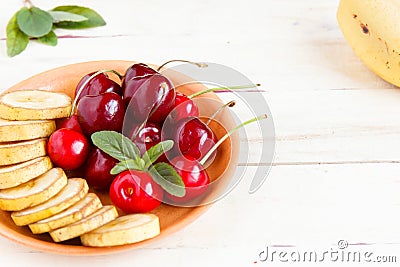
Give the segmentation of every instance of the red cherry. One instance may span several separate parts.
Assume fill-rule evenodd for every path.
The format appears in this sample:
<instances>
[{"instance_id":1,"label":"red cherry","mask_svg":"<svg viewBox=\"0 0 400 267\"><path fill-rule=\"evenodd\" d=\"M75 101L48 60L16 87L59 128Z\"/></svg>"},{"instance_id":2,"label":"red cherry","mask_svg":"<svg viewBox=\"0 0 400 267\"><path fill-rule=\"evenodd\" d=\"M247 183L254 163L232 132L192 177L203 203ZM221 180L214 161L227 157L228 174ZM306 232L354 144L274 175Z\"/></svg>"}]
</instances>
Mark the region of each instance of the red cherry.
<instances>
[{"instance_id":1,"label":"red cherry","mask_svg":"<svg viewBox=\"0 0 400 267\"><path fill-rule=\"evenodd\" d=\"M158 72L147 65L142 63L138 63L131 65L126 71L123 79L122 86L123 87L125 87L125 81L127 81L133 78L150 74L154 74L158 73Z\"/></svg>"},{"instance_id":2,"label":"red cherry","mask_svg":"<svg viewBox=\"0 0 400 267\"><path fill-rule=\"evenodd\" d=\"M123 98L127 107L127 116L138 122L143 122L148 119L149 121L156 122L163 122L172 109L175 101L175 90L170 80L161 74L156 74L154 75L148 75L136 77L130 80L125 83Z\"/></svg>"},{"instance_id":3,"label":"red cherry","mask_svg":"<svg viewBox=\"0 0 400 267\"><path fill-rule=\"evenodd\" d=\"M81 89L81 86L92 76L97 72L93 72L86 75L81 79L76 88L75 94L77 95L78 94L78 90L81 90L78 97L77 102L78 103L83 96L90 95L98 95L107 92L113 92L118 94L122 96L122 90L121 86L109 78L106 73L101 73L95 76Z\"/></svg>"},{"instance_id":4,"label":"red cherry","mask_svg":"<svg viewBox=\"0 0 400 267\"><path fill-rule=\"evenodd\" d=\"M210 149L214 146L217 141L216 137L210 128L197 117L189 117L179 120L175 125L171 126L167 126L164 124L162 131L162 140L166 140L171 139L175 142L174 147L168 154L172 156L182 155L191 159L199 160L207 154Z\"/></svg>"},{"instance_id":5,"label":"red cherry","mask_svg":"<svg viewBox=\"0 0 400 267\"><path fill-rule=\"evenodd\" d=\"M117 176L112 183L110 189L110 197L115 206L127 213L148 212L156 208L160 205L164 192L162 188L158 184L154 182L151 176L147 172L134 170L127 170L117 175Z\"/></svg>"},{"instance_id":6,"label":"red cherry","mask_svg":"<svg viewBox=\"0 0 400 267\"><path fill-rule=\"evenodd\" d=\"M171 120L175 122L179 121L181 119L189 117L198 117L199 115L199 111L197 105L193 102L194 101L184 94L179 92L176 92L174 107L166 119Z\"/></svg>"},{"instance_id":7,"label":"red cherry","mask_svg":"<svg viewBox=\"0 0 400 267\"><path fill-rule=\"evenodd\" d=\"M70 117L57 120L56 119L57 129L66 128L71 129L78 132L82 133L82 130L78 121L78 118L76 114L75 114Z\"/></svg>"},{"instance_id":8,"label":"red cherry","mask_svg":"<svg viewBox=\"0 0 400 267\"><path fill-rule=\"evenodd\" d=\"M183 156L179 156L172 159L170 163L181 177L183 182L185 186L186 193L183 197L179 197L172 195L168 193L165 193L166 198L174 203L178 204L182 204L190 201L204 194L207 189L210 182L209 176L200 163L196 160L192 158L188 158Z\"/></svg>"},{"instance_id":9,"label":"red cherry","mask_svg":"<svg viewBox=\"0 0 400 267\"><path fill-rule=\"evenodd\" d=\"M78 120L81 126L83 132L88 136L95 132L103 130L121 131L123 123L125 112L124 104L122 98L118 94L111 92L98 95L87 95L83 97L79 102L77 106L77 112Z\"/></svg>"},{"instance_id":10,"label":"red cherry","mask_svg":"<svg viewBox=\"0 0 400 267\"><path fill-rule=\"evenodd\" d=\"M90 186L96 189L100 190L104 190L109 189L112 182L116 175L111 175L110 172L111 170L119 161L115 159L96 147L90 153L87 159L84 169L84 177L87 181Z\"/></svg>"},{"instance_id":11,"label":"red cherry","mask_svg":"<svg viewBox=\"0 0 400 267\"><path fill-rule=\"evenodd\" d=\"M89 153L90 149L90 144L86 138L83 134L67 128L61 128L63 129L56 130L50 137L48 141L47 148L48 153L50 158L54 164L66 170L72 170L76 169L82 165L85 161Z\"/></svg>"}]
</instances>

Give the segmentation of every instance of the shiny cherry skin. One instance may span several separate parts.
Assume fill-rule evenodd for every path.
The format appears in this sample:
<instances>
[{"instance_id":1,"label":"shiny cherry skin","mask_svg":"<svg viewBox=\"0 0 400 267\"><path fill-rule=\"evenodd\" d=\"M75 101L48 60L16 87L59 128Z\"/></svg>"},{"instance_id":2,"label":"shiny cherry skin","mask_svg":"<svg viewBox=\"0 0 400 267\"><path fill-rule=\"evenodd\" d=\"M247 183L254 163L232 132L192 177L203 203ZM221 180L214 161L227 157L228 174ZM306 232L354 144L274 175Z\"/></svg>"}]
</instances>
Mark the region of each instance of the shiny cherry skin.
<instances>
[{"instance_id":1,"label":"shiny cherry skin","mask_svg":"<svg viewBox=\"0 0 400 267\"><path fill-rule=\"evenodd\" d=\"M125 82L123 98L127 107L127 115L139 122L143 122L147 120L158 123L163 122L174 106L175 100L175 90L171 81L161 74L156 74L152 75L139 76Z\"/></svg>"},{"instance_id":2,"label":"shiny cherry skin","mask_svg":"<svg viewBox=\"0 0 400 267\"><path fill-rule=\"evenodd\" d=\"M98 148L94 147L90 153L86 161L83 172L83 176L87 181L89 185L95 189L100 190L108 190L112 182L116 176L116 175L109 174L111 170L119 161L108 155Z\"/></svg>"},{"instance_id":3,"label":"shiny cherry skin","mask_svg":"<svg viewBox=\"0 0 400 267\"><path fill-rule=\"evenodd\" d=\"M103 130L108 130L120 132L122 128L125 113L125 109L124 104L122 98L117 94L112 92L109 92L98 95L87 95L83 97L79 102L77 106L77 114L78 120L84 134L88 136L95 132Z\"/></svg>"},{"instance_id":4,"label":"shiny cherry skin","mask_svg":"<svg viewBox=\"0 0 400 267\"><path fill-rule=\"evenodd\" d=\"M196 104L186 95L182 93L178 92L176 92L174 107L172 111L170 112L169 116L176 122L183 118L190 117L198 117L199 115L199 110Z\"/></svg>"},{"instance_id":5,"label":"shiny cherry skin","mask_svg":"<svg viewBox=\"0 0 400 267\"><path fill-rule=\"evenodd\" d=\"M150 122L147 122L143 128L138 131L139 125L133 129L129 137L130 137L133 142L137 145L142 155L146 151L153 146L157 144L161 141L161 128L158 124Z\"/></svg>"},{"instance_id":6,"label":"shiny cherry skin","mask_svg":"<svg viewBox=\"0 0 400 267\"><path fill-rule=\"evenodd\" d=\"M122 87L117 83L109 78L106 73L101 73L92 78L82 89L82 90L78 97L77 104L83 96L90 95L98 95L107 92L113 92L118 94L122 96ZM92 75L96 73L97 72L93 72L86 75L80 80L76 88L75 94L76 96L81 87Z\"/></svg>"},{"instance_id":7,"label":"shiny cherry skin","mask_svg":"<svg viewBox=\"0 0 400 267\"><path fill-rule=\"evenodd\" d=\"M155 145L161 142L161 129L160 125L155 123L149 122L147 122L143 128L138 131L140 125L138 125L130 132L129 137L137 146L138 147L141 154L142 155L148 150ZM167 162L167 159L165 154L163 154L157 159L156 163L161 162Z\"/></svg>"},{"instance_id":8,"label":"shiny cherry skin","mask_svg":"<svg viewBox=\"0 0 400 267\"><path fill-rule=\"evenodd\" d=\"M167 203L174 204L183 204L193 200L204 194L206 191L210 182L209 176L200 163L196 160L192 158L188 158L183 156L177 156L169 162L181 177L185 186L186 194L182 197L175 196L165 192L166 199L169 200Z\"/></svg>"},{"instance_id":9,"label":"shiny cherry skin","mask_svg":"<svg viewBox=\"0 0 400 267\"><path fill-rule=\"evenodd\" d=\"M122 83L122 87L125 87L125 81L127 81L133 78L150 74L154 74L158 73L157 71L147 65L143 63L137 63L132 65L126 70Z\"/></svg>"},{"instance_id":10,"label":"shiny cherry skin","mask_svg":"<svg viewBox=\"0 0 400 267\"><path fill-rule=\"evenodd\" d=\"M117 176L112 183L109 192L110 198L114 205L127 213L142 213L151 211L159 206L163 198L164 192L162 188L156 183L153 180L149 173L143 171L133 170L127 170L117 175Z\"/></svg>"},{"instance_id":11,"label":"shiny cherry skin","mask_svg":"<svg viewBox=\"0 0 400 267\"><path fill-rule=\"evenodd\" d=\"M57 129L66 128L71 129L78 132L82 133L82 130L78 121L78 118L76 114L75 114L70 117L56 120Z\"/></svg>"},{"instance_id":12,"label":"shiny cherry skin","mask_svg":"<svg viewBox=\"0 0 400 267\"><path fill-rule=\"evenodd\" d=\"M59 167L63 168L65 170L74 170L80 167L86 160L90 151L90 144L86 137L83 134L67 128L61 128L63 129L56 130L50 137L47 144L47 148L48 154L52 162Z\"/></svg>"},{"instance_id":13,"label":"shiny cherry skin","mask_svg":"<svg viewBox=\"0 0 400 267\"><path fill-rule=\"evenodd\" d=\"M174 141L174 146L172 150L168 153L169 158L177 156L182 155L191 159L199 160L204 157L217 141L216 137L212 130L203 122L197 117L190 117L179 120L174 127L168 127L164 125L162 131L162 140L166 140L171 139Z\"/></svg>"}]
</instances>

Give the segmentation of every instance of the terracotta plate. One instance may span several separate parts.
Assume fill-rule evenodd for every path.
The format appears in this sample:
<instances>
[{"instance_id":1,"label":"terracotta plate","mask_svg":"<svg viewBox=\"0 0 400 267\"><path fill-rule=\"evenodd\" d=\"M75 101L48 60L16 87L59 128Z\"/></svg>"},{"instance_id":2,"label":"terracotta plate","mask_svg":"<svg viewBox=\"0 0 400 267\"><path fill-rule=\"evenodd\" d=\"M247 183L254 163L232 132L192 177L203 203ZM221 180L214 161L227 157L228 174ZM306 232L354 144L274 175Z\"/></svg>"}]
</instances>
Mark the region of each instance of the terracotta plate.
<instances>
[{"instance_id":1,"label":"terracotta plate","mask_svg":"<svg viewBox=\"0 0 400 267\"><path fill-rule=\"evenodd\" d=\"M100 248L95 248L82 246L78 238L64 243L54 243L48 234L33 235L28 228L15 226L8 212L0 211L0 234L9 239L33 248L39 250L54 253L73 255L103 255L142 247L159 240L181 229L195 220L208 209L215 196L223 192L232 177L237 163L239 144L238 137L234 135L225 141L218 150L217 156L207 170L210 177L214 182L207 195L203 198L201 205L194 207L176 207L163 204L152 212L160 216L161 234L155 238L131 245ZM76 86L81 77L88 73L104 69L114 69L123 74L127 67L134 63L130 61L93 61L64 66L41 73L17 84L5 91L28 89L38 89L64 92L73 97ZM225 111L219 115L218 122L212 122L210 126L219 138L235 126L229 111ZM205 116L213 113L221 104L220 99L212 92L199 97L210 99L214 101L199 101L200 112ZM204 85L191 83L190 85L184 85L177 87L178 91L188 94L204 89ZM165 73L175 84L182 84L190 78L178 73L169 71ZM103 204L111 203L107 194L100 194Z\"/></svg>"}]
</instances>

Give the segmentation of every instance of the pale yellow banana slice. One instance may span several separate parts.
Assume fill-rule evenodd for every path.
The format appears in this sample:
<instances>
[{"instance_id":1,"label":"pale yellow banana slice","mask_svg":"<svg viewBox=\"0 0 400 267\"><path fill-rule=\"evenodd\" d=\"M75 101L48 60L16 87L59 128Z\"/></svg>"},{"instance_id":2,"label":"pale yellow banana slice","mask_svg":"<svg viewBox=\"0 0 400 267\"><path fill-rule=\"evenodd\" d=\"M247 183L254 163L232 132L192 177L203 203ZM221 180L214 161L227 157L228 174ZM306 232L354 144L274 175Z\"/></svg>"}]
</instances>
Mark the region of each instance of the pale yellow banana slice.
<instances>
[{"instance_id":1,"label":"pale yellow banana slice","mask_svg":"<svg viewBox=\"0 0 400 267\"><path fill-rule=\"evenodd\" d=\"M1 166L14 164L19 163L33 159L39 157L46 155L46 147L47 139L42 138L40 139L31 140L27 141L15 142L0 143L0 164Z\"/></svg>"},{"instance_id":2,"label":"pale yellow banana slice","mask_svg":"<svg viewBox=\"0 0 400 267\"><path fill-rule=\"evenodd\" d=\"M0 189L4 189L14 187L24 183L39 176L52 168L52 163L49 157L41 157L34 159L21 163L10 165L4 166L0 166Z\"/></svg>"},{"instance_id":3,"label":"pale yellow banana slice","mask_svg":"<svg viewBox=\"0 0 400 267\"><path fill-rule=\"evenodd\" d=\"M13 121L0 119L0 142L7 142L28 140L46 137L50 136L56 129L56 125L54 120L46 120L24 121Z\"/></svg>"},{"instance_id":4,"label":"pale yellow banana slice","mask_svg":"<svg viewBox=\"0 0 400 267\"><path fill-rule=\"evenodd\" d=\"M87 246L100 247L122 245L136 243L157 236L160 232L159 218L153 214L131 214L122 216L88 233L84 234L80 237L83 245Z\"/></svg>"},{"instance_id":5,"label":"pale yellow banana slice","mask_svg":"<svg viewBox=\"0 0 400 267\"><path fill-rule=\"evenodd\" d=\"M85 179L79 178L69 178L67 184L58 194L51 198L47 201L41 204L19 211L13 212L11 216L15 224L19 226L27 225L49 217L58 213L66 209L74 204L83 198L88 192L89 187Z\"/></svg>"},{"instance_id":6,"label":"pale yellow banana slice","mask_svg":"<svg viewBox=\"0 0 400 267\"><path fill-rule=\"evenodd\" d=\"M0 118L8 120L38 120L53 119L67 117L71 111L71 98L67 95L63 93L39 90L22 90L16 91L9 92L0 96Z\"/></svg>"},{"instance_id":7,"label":"pale yellow banana slice","mask_svg":"<svg viewBox=\"0 0 400 267\"><path fill-rule=\"evenodd\" d=\"M38 234L48 232L65 226L73 223L82 219L83 218L88 216L96 211L102 207L102 203L96 194L92 193L88 193L84 198L72 206L58 214L52 216L46 219L41 220L35 223L29 225L29 227L34 234Z\"/></svg>"},{"instance_id":8,"label":"pale yellow banana slice","mask_svg":"<svg viewBox=\"0 0 400 267\"><path fill-rule=\"evenodd\" d=\"M50 235L55 242L59 242L67 240L78 237L99 227L113 220L119 216L115 207L116 206L108 205L104 206L92 214L76 222L61 228L55 230L50 232L49 231Z\"/></svg>"},{"instance_id":9,"label":"pale yellow banana slice","mask_svg":"<svg viewBox=\"0 0 400 267\"><path fill-rule=\"evenodd\" d=\"M0 209L10 211L16 211L25 209L42 203L46 201L61 191L63 187L67 184L67 178L64 172L61 168L53 168L36 178L18 186L12 188L0 190Z\"/></svg>"}]
</instances>

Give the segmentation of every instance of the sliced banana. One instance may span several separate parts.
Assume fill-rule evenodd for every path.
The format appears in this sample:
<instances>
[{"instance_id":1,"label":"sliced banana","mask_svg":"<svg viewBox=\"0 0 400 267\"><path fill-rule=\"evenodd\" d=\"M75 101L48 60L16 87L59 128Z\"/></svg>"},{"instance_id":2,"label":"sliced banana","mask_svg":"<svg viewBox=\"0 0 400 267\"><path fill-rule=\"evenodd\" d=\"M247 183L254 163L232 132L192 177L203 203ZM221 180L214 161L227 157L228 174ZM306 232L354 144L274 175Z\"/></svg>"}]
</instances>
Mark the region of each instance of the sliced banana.
<instances>
[{"instance_id":1,"label":"sliced banana","mask_svg":"<svg viewBox=\"0 0 400 267\"><path fill-rule=\"evenodd\" d=\"M118 217L118 213L114 205L108 205L104 206L92 214L76 222L61 228L55 230L50 232L49 231L50 235L55 242L60 242L74 238L84 234L93 230L113 220Z\"/></svg>"},{"instance_id":2,"label":"sliced banana","mask_svg":"<svg viewBox=\"0 0 400 267\"><path fill-rule=\"evenodd\" d=\"M46 120L24 121L13 121L0 119L0 142L7 142L18 141L29 140L46 137L50 136L56 129L56 125L54 120Z\"/></svg>"},{"instance_id":3,"label":"sliced banana","mask_svg":"<svg viewBox=\"0 0 400 267\"><path fill-rule=\"evenodd\" d=\"M45 156L46 157L41 157L34 159L21 163L10 165L4 166L0 166L0 189L4 189L14 187L24 183L39 176L52 168L52 163L49 157Z\"/></svg>"},{"instance_id":4,"label":"sliced banana","mask_svg":"<svg viewBox=\"0 0 400 267\"><path fill-rule=\"evenodd\" d=\"M30 141L12 142L0 143L0 164L1 166L14 164L19 163L33 159L39 157L46 155L46 149L47 139L41 138L42 139L28 140Z\"/></svg>"},{"instance_id":5,"label":"sliced banana","mask_svg":"<svg viewBox=\"0 0 400 267\"><path fill-rule=\"evenodd\" d=\"M38 234L48 232L65 226L73 223L80 220L85 217L89 216L91 214L102 207L102 203L96 194L92 193L88 193L84 198L72 206L62 212L45 219L39 221L35 223L29 225L29 227L34 234Z\"/></svg>"},{"instance_id":6,"label":"sliced banana","mask_svg":"<svg viewBox=\"0 0 400 267\"><path fill-rule=\"evenodd\" d=\"M66 209L74 204L83 198L88 192L89 187L85 179L79 178L69 178L67 184L58 194L51 198L47 201L41 204L19 211L11 213L11 216L15 224L19 226L27 225L49 217L58 213Z\"/></svg>"},{"instance_id":7,"label":"sliced banana","mask_svg":"<svg viewBox=\"0 0 400 267\"><path fill-rule=\"evenodd\" d=\"M130 244L142 241L157 236L160 232L159 218L153 214L131 214L122 216L88 233L84 234L80 237L83 245L97 247L112 246Z\"/></svg>"},{"instance_id":8,"label":"sliced banana","mask_svg":"<svg viewBox=\"0 0 400 267\"><path fill-rule=\"evenodd\" d=\"M67 184L67 178L64 172L61 168L53 168L38 177L16 187L5 189L0 190L0 209L10 211L17 211L25 209L42 203L46 201L61 191L63 187Z\"/></svg>"},{"instance_id":9,"label":"sliced banana","mask_svg":"<svg viewBox=\"0 0 400 267\"><path fill-rule=\"evenodd\" d=\"M38 120L53 119L67 117L71 111L71 98L67 95L63 93L40 90L22 90L18 91L9 92L0 96L0 118L8 120Z\"/></svg>"}]
</instances>

